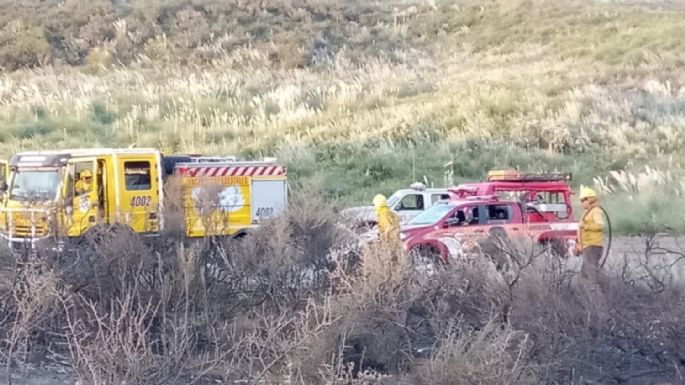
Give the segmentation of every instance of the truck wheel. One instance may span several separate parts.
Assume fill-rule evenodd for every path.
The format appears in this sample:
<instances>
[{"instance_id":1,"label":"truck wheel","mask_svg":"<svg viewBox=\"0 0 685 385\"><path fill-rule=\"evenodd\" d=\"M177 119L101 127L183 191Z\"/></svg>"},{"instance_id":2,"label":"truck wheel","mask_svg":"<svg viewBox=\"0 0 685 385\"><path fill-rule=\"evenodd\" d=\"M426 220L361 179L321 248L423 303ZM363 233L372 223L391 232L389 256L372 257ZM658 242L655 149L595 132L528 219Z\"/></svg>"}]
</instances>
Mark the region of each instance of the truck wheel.
<instances>
[{"instance_id":1,"label":"truck wheel","mask_svg":"<svg viewBox=\"0 0 685 385\"><path fill-rule=\"evenodd\" d=\"M478 244L483 255L494 263L497 270L500 271L506 267L507 263L506 258L503 251L509 249L510 244L510 240L505 230L500 227L494 227L489 230L488 236L478 240Z\"/></svg>"},{"instance_id":2,"label":"truck wheel","mask_svg":"<svg viewBox=\"0 0 685 385\"><path fill-rule=\"evenodd\" d=\"M80 239L82 242L96 246L101 246L110 242L118 237L130 235L132 236L136 234L130 227L119 224L111 224L113 225L101 224L103 225L98 225L86 231Z\"/></svg>"},{"instance_id":3,"label":"truck wheel","mask_svg":"<svg viewBox=\"0 0 685 385\"><path fill-rule=\"evenodd\" d=\"M562 239L556 238L552 238L550 239L546 239L541 242L544 247L548 250L555 256L563 258L567 257L568 252L566 248L566 243Z\"/></svg>"},{"instance_id":4,"label":"truck wheel","mask_svg":"<svg viewBox=\"0 0 685 385\"><path fill-rule=\"evenodd\" d=\"M423 271L432 272L445 266L445 263L441 254L432 246L423 245L413 248L410 254L414 268Z\"/></svg>"},{"instance_id":5,"label":"truck wheel","mask_svg":"<svg viewBox=\"0 0 685 385\"><path fill-rule=\"evenodd\" d=\"M510 240L509 239L508 235L504 229L500 227L494 227L489 230L489 237L490 237L492 241L494 241L496 245L508 245Z\"/></svg>"}]
</instances>

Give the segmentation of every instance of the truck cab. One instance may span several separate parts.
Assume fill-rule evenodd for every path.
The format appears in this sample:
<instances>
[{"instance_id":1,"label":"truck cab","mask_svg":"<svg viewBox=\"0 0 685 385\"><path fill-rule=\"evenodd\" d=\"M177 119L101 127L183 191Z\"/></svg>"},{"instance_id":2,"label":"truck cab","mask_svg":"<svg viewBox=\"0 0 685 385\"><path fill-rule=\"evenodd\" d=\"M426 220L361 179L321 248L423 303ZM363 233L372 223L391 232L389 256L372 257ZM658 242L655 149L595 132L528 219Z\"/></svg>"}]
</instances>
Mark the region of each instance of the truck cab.
<instances>
[{"instance_id":1,"label":"truck cab","mask_svg":"<svg viewBox=\"0 0 685 385\"><path fill-rule=\"evenodd\" d=\"M451 196L456 199L478 196L496 196L501 199L515 200L522 203L527 214L530 222L557 222L562 221L571 222L575 221L571 198L572 192L568 182L572 179L570 174L557 173L553 174L523 174L516 170L496 170L488 172L487 181L461 184L448 190Z\"/></svg>"},{"instance_id":2,"label":"truck cab","mask_svg":"<svg viewBox=\"0 0 685 385\"><path fill-rule=\"evenodd\" d=\"M414 183L407 188L395 191L388 199L388 206L399 215L402 223L406 223L426 210L432 207L439 202L450 198L450 194L447 188L427 188L423 183ZM345 217L365 226L374 227L377 223L374 206L365 206L353 207L342 210L341 214Z\"/></svg>"},{"instance_id":3,"label":"truck cab","mask_svg":"<svg viewBox=\"0 0 685 385\"><path fill-rule=\"evenodd\" d=\"M442 202L414 219L402 227L400 236L408 252L421 252L427 250L441 258L445 262L473 249L476 245L478 240L495 235L511 239L525 239L542 244L554 244L557 252L566 255L572 246L577 230L577 223L564 221L560 222L547 221L543 222L532 221L522 202L514 200L502 200L495 196L475 196L466 198Z\"/></svg>"},{"instance_id":4,"label":"truck cab","mask_svg":"<svg viewBox=\"0 0 685 385\"><path fill-rule=\"evenodd\" d=\"M9 181L3 186L4 197L0 205L0 235L12 245L29 242L34 248L39 244L54 246L52 241L57 241L59 248L66 240L79 238L90 233L109 232L112 226L137 234L152 236L159 235L164 228L168 207L177 207L179 216L169 215L181 223L186 237L235 236L259 225L261 221L282 213L286 206L287 186L286 168L271 162L249 162L229 157L165 156L155 149L103 149L99 148L17 153L11 158ZM179 188L170 195L173 186Z\"/></svg>"},{"instance_id":5,"label":"truck cab","mask_svg":"<svg viewBox=\"0 0 685 385\"><path fill-rule=\"evenodd\" d=\"M0 234L12 243L30 242L32 246L58 239L78 237L100 224L123 223L137 233L154 233L160 231L161 223L159 215L162 197L161 186L160 154L157 150L135 149L112 150L108 149L76 149L59 151L27 152L15 154L10 161L10 177L5 189L6 196L0 208Z\"/></svg>"}]
</instances>

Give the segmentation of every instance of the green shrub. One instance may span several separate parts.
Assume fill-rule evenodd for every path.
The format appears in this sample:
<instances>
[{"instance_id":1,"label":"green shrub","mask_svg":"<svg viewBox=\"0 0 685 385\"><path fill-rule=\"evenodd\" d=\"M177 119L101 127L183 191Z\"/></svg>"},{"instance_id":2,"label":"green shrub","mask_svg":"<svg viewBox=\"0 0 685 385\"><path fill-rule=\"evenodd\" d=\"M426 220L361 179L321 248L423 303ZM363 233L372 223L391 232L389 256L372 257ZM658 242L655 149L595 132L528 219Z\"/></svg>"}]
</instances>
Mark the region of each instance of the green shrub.
<instances>
[{"instance_id":1,"label":"green shrub","mask_svg":"<svg viewBox=\"0 0 685 385\"><path fill-rule=\"evenodd\" d=\"M28 25L20 21L16 21L5 25L0 32L0 66L8 70L14 70L27 67L37 67L49 63L51 57L50 47L41 28L36 26Z\"/></svg>"}]
</instances>

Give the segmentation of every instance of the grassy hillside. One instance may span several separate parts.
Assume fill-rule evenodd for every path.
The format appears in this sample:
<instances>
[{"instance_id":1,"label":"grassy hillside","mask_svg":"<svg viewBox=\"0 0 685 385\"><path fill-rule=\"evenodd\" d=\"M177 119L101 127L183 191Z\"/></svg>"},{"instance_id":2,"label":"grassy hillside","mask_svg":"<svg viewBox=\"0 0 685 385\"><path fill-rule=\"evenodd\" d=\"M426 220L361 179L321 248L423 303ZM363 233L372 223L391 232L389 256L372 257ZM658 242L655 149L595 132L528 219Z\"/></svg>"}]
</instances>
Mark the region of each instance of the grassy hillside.
<instances>
[{"instance_id":1,"label":"grassy hillside","mask_svg":"<svg viewBox=\"0 0 685 385\"><path fill-rule=\"evenodd\" d=\"M250 2L193 0L95 1L86 6L78 2L4 2L14 4L0 19L0 66L6 69L0 81L0 152L6 155L21 149L75 146L156 146L167 152L197 151L248 155L275 154L288 163L295 182L320 184L329 195L345 203L368 201L374 192L388 192L419 179L442 186L446 170L454 173L454 182L482 177L489 168L516 167L529 171L573 171L576 184L597 182L607 195L608 206L620 231L685 230L683 171L685 132L685 76L680 69L685 61L685 12L679 8L615 3L531 1L421 1L399 0L377 2L318 0Z\"/></svg>"}]
</instances>

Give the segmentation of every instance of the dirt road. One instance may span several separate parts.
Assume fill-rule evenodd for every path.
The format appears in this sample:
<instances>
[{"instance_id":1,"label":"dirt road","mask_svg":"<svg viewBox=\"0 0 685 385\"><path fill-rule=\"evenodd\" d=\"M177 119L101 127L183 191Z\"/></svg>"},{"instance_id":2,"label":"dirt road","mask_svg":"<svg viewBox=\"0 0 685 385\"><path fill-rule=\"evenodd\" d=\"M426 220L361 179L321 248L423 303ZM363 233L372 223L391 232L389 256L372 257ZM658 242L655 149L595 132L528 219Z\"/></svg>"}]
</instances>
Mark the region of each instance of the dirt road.
<instances>
[{"instance_id":1,"label":"dirt road","mask_svg":"<svg viewBox=\"0 0 685 385\"><path fill-rule=\"evenodd\" d=\"M612 240L611 248L604 267L605 271L611 276L620 276L630 279L639 279L644 278L646 273L645 266L658 277L685 288L685 236L659 235L653 238L643 237L617 237ZM580 258L574 258L569 262L575 269L580 269Z\"/></svg>"}]
</instances>

